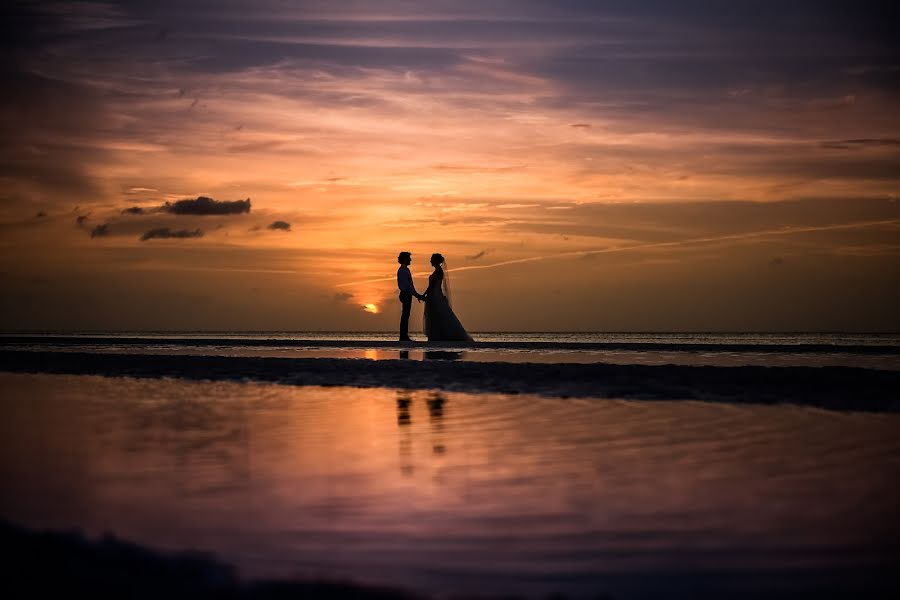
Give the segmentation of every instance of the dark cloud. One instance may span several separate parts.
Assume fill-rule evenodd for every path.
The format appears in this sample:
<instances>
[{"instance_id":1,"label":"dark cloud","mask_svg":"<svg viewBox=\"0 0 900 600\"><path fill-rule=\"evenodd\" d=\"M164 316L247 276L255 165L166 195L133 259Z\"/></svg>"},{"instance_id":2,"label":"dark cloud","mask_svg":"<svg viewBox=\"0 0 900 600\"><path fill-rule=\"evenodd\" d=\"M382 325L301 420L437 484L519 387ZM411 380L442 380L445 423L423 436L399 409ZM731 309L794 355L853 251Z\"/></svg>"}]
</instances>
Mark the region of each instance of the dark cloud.
<instances>
[{"instance_id":1,"label":"dark cloud","mask_svg":"<svg viewBox=\"0 0 900 600\"><path fill-rule=\"evenodd\" d=\"M832 103L839 110L879 113L865 99L879 96L890 107L900 86L894 28L898 11L887 2L865 7L799 0L789 3L727 2L649 3L568 1L552 3L502 1L450 8L445 2L420 2L412 12L405 3L384 2L360 12L357 7L298 1L288 6L274 0L263 0L252 6L235 2L224 12L204 2L184 11L178 3L138 1L112 5L104 3L19 3L5 18L3 46L16 51L8 63L17 69L16 77L4 78L4 94L15 140L4 136L11 151L0 163L24 185L45 191L74 190L92 197L105 182L94 180L90 166L99 162L102 145L88 144L110 133L105 106L127 92L133 65L156 63L173 76L157 83L182 99L181 106L201 108L215 96L193 82L218 73L243 73L249 68L286 63L292 68L313 65L337 80L359 74L361 69L402 67L431 87L460 77L457 69L504 63L516 76L546 78L555 92L541 95L534 109L579 107L567 123L587 134L592 122L607 128L642 129L661 125L786 133L790 129L812 130L801 118L779 123L772 115L810 113ZM822 143L828 148L858 147L854 131L878 131L895 136L892 119L885 115L879 128L836 128L825 135L839 141ZM282 141L229 139L223 149L237 153L275 149ZM459 81L475 89L488 84L514 90L516 80L492 80L489 74ZM96 71L97 81L121 79L122 86L93 86L67 70L79 73ZM166 210L179 214L234 214L250 210L208 212L176 203ZM338 92L332 100L347 103L378 102L370 98ZM314 88L293 90L312 100L325 101ZM40 56L54 57L39 69L26 68ZM17 149L38 149L32 156Z\"/></svg>"},{"instance_id":2,"label":"dark cloud","mask_svg":"<svg viewBox=\"0 0 900 600\"><path fill-rule=\"evenodd\" d=\"M92 143L93 135L104 127L106 116L101 94L90 85L83 85L74 78L59 74L58 65L45 59L55 54L46 49L64 19L62 6L38 2L5 3L0 24L0 47L3 51L3 59L0 63L0 79L3 83L3 93L0 97L0 172L8 198L15 202L32 202L37 199L58 198L64 203L93 199L102 193L102 184L95 177L91 168L98 162L108 158L108 153Z\"/></svg>"},{"instance_id":3,"label":"dark cloud","mask_svg":"<svg viewBox=\"0 0 900 600\"><path fill-rule=\"evenodd\" d=\"M782 256L779 256L772 258L769 264L773 266L781 266L785 264L785 260Z\"/></svg>"},{"instance_id":4,"label":"dark cloud","mask_svg":"<svg viewBox=\"0 0 900 600\"><path fill-rule=\"evenodd\" d=\"M353 298L353 294L348 293L344 292L334 293L333 300L336 302L346 302Z\"/></svg>"},{"instance_id":5,"label":"dark cloud","mask_svg":"<svg viewBox=\"0 0 900 600\"><path fill-rule=\"evenodd\" d=\"M39 211L35 216L35 218L39 219L44 218L47 216L47 213L43 211Z\"/></svg>"},{"instance_id":6,"label":"dark cloud","mask_svg":"<svg viewBox=\"0 0 900 600\"><path fill-rule=\"evenodd\" d=\"M750 174L769 175L779 175L792 178L899 181L900 177L900 161L898 157L885 155L883 156L855 159L833 154L829 157L784 157L777 159L748 160L719 168L710 168L709 173L728 173L744 175Z\"/></svg>"},{"instance_id":7,"label":"dark cloud","mask_svg":"<svg viewBox=\"0 0 900 600\"><path fill-rule=\"evenodd\" d=\"M186 238L198 238L203 236L203 232L199 229L191 230L173 230L167 227L157 228L148 231L143 234L140 239L142 241L153 239Z\"/></svg>"},{"instance_id":8,"label":"dark cloud","mask_svg":"<svg viewBox=\"0 0 900 600\"><path fill-rule=\"evenodd\" d=\"M286 143L281 140L264 140L266 141L251 142L240 144L235 144L227 147L227 151L232 153L249 152L259 152L267 150L271 150L282 146Z\"/></svg>"},{"instance_id":9,"label":"dark cloud","mask_svg":"<svg viewBox=\"0 0 900 600\"><path fill-rule=\"evenodd\" d=\"M863 221L900 221L900 204L887 199L857 198L839 199L809 198L805 199L773 202L721 201L689 202L650 202L619 204L596 203L573 206L570 210L560 211L530 209L528 214L517 215L517 220L504 226L508 231L603 238L647 242L667 242L685 238L733 234L790 227L823 227Z\"/></svg>"},{"instance_id":10,"label":"dark cloud","mask_svg":"<svg viewBox=\"0 0 900 600\"><path fill-rule=\"evenodd\" d=\"M104 223L96 226L91 230L91 238L102 237L109 235L110 231L109 223Z\"/></svg>"},{"instance_id":11,"label":"dark cloud","mask_svg":"<svg viewBox=\"0 0 900 600\"><path fill-rule=\"evenodd\" d=\"M466 256L466 260L474 261L482 258L487 254L489 253L489 250L485 249L478 252L473 255Z\"/></svg>"},{"instance_id":12,"label":"dark cloud","mask_svg":"<svg viewBox=\"0 0 900 600\"><path fill-rule=\"evenodd\" d=\"M76 218L76 225L79 227L84 227L89 216L85 215L78 215Z\"/></svg>"},{"instance_id":13,"label":"dark cloud","mask_svg":"<svg viewBox=\"0 0 900 600\"><path fill-rule=\"evenodd\" d=\"M121 210L122 214L130 214L141 215L147 212L141 207L135 206Z\"/></svg>"},{"instance_id":14,"label":"dark cloud","mask_svg":"<svg viewBox=\"0 0 900 600\"><path fill-rule=\"evenodd\" d=\"M825 141L820 144L822 148L833 149L845 149L869 147L876 147L891 148L900 147L900 139L892 138L862 138L858 139L853 139L829 141Z\"/></svg>"},{"instance_id":15,"label":"dark cloud","mask_svg":"<svg viewBox=\"0 0 900 600\"><path fill-rule=\"evenodd\" d=\"M173 214L184 215L232 215L245 213L249 213L251 208L251 202L249 198L244 200L230 201L218 201L208 197L201 196L195 199L185 199L163 205L162 210Z\"/></svg>"},{"instance_id":16,"label":"dark cloud","mask_svg":"<svg viewBox=\"0 0 900 600\"><path fill-rule=\"evenodd\" d=\"M266 227L267 229L272 230L291 231L291 227L290 223L283 221L275 221Z\"/></svg>"}]
</instances>

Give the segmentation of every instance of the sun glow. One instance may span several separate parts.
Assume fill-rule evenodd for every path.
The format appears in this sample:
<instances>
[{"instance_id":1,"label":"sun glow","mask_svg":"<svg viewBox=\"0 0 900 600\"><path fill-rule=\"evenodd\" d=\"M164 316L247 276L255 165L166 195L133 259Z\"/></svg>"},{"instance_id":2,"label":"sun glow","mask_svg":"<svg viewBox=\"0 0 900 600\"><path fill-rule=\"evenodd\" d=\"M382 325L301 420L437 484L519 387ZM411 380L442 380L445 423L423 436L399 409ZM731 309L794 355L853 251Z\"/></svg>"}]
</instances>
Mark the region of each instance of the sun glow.
<instances>
[{"instance_id":1,"label":"sun glow","mask_svg":"<svg viewBox=\"0 0 900 600\"><path fill-rule=\"evenodd\" d=\"M365 311L374 314L378 314L379 312L379 307L374 304L370 303L364 305L363 308Z\"/></svg>"}]
</instances>

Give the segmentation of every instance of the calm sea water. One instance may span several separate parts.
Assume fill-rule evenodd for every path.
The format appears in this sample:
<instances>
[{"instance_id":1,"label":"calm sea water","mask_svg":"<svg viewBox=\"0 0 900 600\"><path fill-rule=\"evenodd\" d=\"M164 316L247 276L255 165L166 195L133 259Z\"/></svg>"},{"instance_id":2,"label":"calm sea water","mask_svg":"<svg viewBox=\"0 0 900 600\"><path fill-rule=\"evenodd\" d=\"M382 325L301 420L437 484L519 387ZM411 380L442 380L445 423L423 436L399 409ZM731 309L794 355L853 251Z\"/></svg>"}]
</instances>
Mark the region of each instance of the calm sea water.
<instances>
[{"instance_id":1,"label":"calm sea water","mask_svg":"<svg viewBox=\"0 0 900 600\"><path fill-rule=\"evenodd\" d=\"M559 591L577 597L729 597L811 589L869 598L900 563L900 414L829 412L807 407L551 398L375 389L327 388L74 376L0 374L0 482L0 516L34 527L81 528L94 535L105 531L162 550L211 550L250 577L320 577L399 586L444 597L462 594L518 594L535 598Z\"/></svg>"},{"instance_id":2,"label":"calm sea water","mask_svg":"<svg viewBox=\"0 0 900 600\"><path fill-rule=\"evenodd\" d=\"M665 333L543 332L475 332L471 335L480 342L607 343L702 344L730 344L787 345L810 344L845 345L881 345L900 346L900 333L683 333ZM397 337L396 332L327 332L309 331L287 332L152 332L105 332L71 332L1 333L0 338L20 335L130 338L137 337L146 338L183 339L210 338L244 340L311 340L356 342L395 341Z\"/></svg>"},{"instance_id":3,"label":"calm sea water","mask_svg":"<svg viewBox=\"0 0 900 600\"><path fill-rule=\"evenodd\" d=\"M754 365L773 366L840 366L900 370L900 334L795 333L791 334L705 333L475 333L476 347L446 352L429 353L424 343L403 352L379 345L394 342L397 334L381 332L197 332L193 333L153 332L86 332L59 334L0 334L0 347L9 349L120 353L243 356L358 358L376 360L397 359L426 360L430 359L501 362L603 363L657 365L666 364L726 366Z\"/></svg>"}]
</instances>

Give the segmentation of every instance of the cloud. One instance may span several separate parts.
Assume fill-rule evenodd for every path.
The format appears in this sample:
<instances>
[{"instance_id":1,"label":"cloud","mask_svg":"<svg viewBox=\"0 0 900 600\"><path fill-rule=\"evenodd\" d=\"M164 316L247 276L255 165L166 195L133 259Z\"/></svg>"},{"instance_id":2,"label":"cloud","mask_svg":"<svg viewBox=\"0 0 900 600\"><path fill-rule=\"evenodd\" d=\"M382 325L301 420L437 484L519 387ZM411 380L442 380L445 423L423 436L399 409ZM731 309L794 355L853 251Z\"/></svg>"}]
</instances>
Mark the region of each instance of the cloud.
<instances>
[{"instance_id":1,"label":"cloud","mask_svg":"<svg viewBox=\"0 0 900 600\"><path fill-rule=\"evenodd\" d=\"M35 216L36 219L39 219L47 217L47 213L43 211L39 211Z\"/></svg>"},{"instance_id":2,"label":"cloud","mask_svg":"<svg viewBox=\"0 0 900 600\"><path fill-rule=\"evenodd\" d=\"M772 258L769 264L773 266L780 266L786 263L784 258L780 256L775 256L777 257Z\"/></svg>"},{"instance_id":3,"label":"cloud","mask_svg":"<svg viewBox=\"0 0 900 600\"><path fill-rule=\"evenodd\" d=\"M85 215L80 215L76 217L76 225L79 227L84 227L89 216Z\"/></svg>"},{"instance_id":4,"label":"cloud","mask_svg":"<svg viewBox=\"0 0 900 600\"><path fill-rule=\"evenodd\" d=\"M15 32L4 27L4 58L0 73L5 86L0 108L4 143L0 153L0 175L4 180L5 201L21 202L25 205L37 202L47 203L46 212L53 214L71 201L80 202L97 197L103 193L103 184L90 169L94 161L103 161L108 152L93 143L93 132L101 128L105 111L95 90L64 77L38 74L40 70L30 63L34 52L18 47L18 42L25 42L30 34L18 30L23 27L53 27L49 20L27 23L17 17L13 8L13 15L3 14L10 23L15 23Z\"/></svg>"},{"instance_id":5,"label":"cloud","mask_svg":"<svg viewBox=\"0 0 900 600\"><path fill-rule=\"evenodd\" d=\"M482 258L487 254L491 251L487 249L486 249L480 251L473 255L466 256L466 260L474 261Z\"/></svg>"},{"instance_id":6,"label":"cloud","mask_svg":"<svg viewBox=\"0 0 900 600\"><path fill-rule=\"evenodd\" d=\"M194 199L187 199L179 200L173 203L166 202L163 206L162 210L173 214L184 215L231 215L236 214L249 213L251 208L251 202L249 198L244 200L230 201L218 201L208 197L201 196Z\"/></svg>"},{"instance_id":7,"label":"cloud","mask_svg":"<svg viewBox=\"0 0 900 600\"><path fill-rule=\"evenodd\" d=\"M263 141L250 142L228 146L226 150L231 153L250 152L257 152L279 148L286 143L282 140L261 140Z\"/></svg>"},{"instance_id":8,"label":"cloud","mask_svg":"<svg viewBox=\"0 0 900 600\"><path fill-rule=\"evenodd\" d=\"M145 209L141 207L134 206L134 207L127 208L122 210L122 214L130 214L141 215L146 213Z\"/></svg>"},{"instance_id":9,"label":"cloud","mask_svg":"<svg viewBox=\"0 0 900 600\"><path fill-rule=\"evenodd\" d=\"M348 293L344 292L339 292L334 294L333 301L338 302L346 302L353 298L353 294Z\"/></svg>"},{"instance_id":10,"label":"cloud","mask_svg":"<svg viewBox=\"0 0 900 600\"><path fill-rule=\"evenodd\" d=\"M662 242L691 237L701 237L772 229L782 226L827 226L864 220L871 221L894 219L898 217L898 205L885 199L855 198L847 199L807 198L798 200L775 202L719 201L625 203L621 204L593 203L574 206L565 211L548 210L534 211L521 215L504 227L508 232L613 239L631 242Z\"/></svg>"},{"instance_id":11,"label":"cloud","mask_svg":"<svg viewBox=\"0 0 900 600\"><path fill-rule=\"evenodd\" d=\"M894 138L860 138L858 139L853 139L826 141L822 142L820 146L827 149L845 149L869 147L885 147L890 148L900 146L900 139Z\"/></svg>"},{"instance_id":12,"label":"cloud","mask_svg":"<svg viewBox=\"0 0 900 600\"><path fill-rule=\"evenodd\" d=\"M203 232L199 229L191 230L178 230L174 231L167 227L163 227L150 230L146 232L141 236L140 241L146 241L152 239L185 238L198 238L203 236Z\"/></svg>"},{"instance_id":13,"label":"cloud","mask_svg":"<svg viewBox=\"0 0 900 600\"><path fill-rule=\"evenodd\" d=\"M291 231L291 227L290 223L283 221L275 221L267 226L267 229L274 230Z\"/></svg>"},{"instance_id":14,"label":"cloud","mask_svg":"<svg viewBox=\"0 0 900 600\"><path fill-rule=\"evenodd\" d=\"M109 223L104 223L94 227L91 231L91 238L99 237L103 237L109 235L110 231L109 227Z\"/></svg>"}]
</instances>

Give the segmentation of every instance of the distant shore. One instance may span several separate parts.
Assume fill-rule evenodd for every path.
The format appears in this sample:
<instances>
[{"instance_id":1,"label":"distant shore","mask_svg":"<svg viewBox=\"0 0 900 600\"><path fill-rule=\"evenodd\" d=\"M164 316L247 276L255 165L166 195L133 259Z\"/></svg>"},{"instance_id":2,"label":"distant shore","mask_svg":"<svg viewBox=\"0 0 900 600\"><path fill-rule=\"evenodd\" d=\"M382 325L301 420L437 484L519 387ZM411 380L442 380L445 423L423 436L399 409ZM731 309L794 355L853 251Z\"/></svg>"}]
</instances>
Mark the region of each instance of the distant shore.
<instances>
[{"instance_id":1,"label":"distant shore","mask_svg":"<svg viewBox=\"0 0 900 600\"><path fill-rule=\"evenodd\" d=\"M724 367L667 365L563 364L345 359L337 358L290 358L244 357L0 350L0 371L27 373L51 373L152 378L165 377L198 380L250 381L294 385L378 387L542 395L557 397L595 397L664 400L695 400L759 404L793 403L837 410L893 412L900 410L900 372L844 367Z\"/></svg>"}]
</instances>

